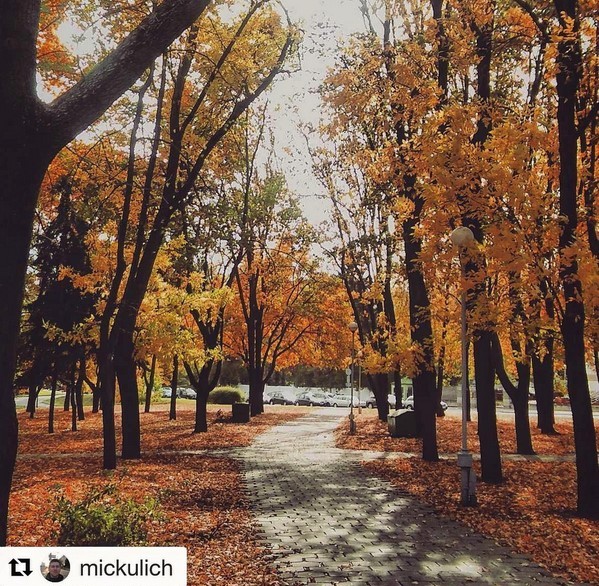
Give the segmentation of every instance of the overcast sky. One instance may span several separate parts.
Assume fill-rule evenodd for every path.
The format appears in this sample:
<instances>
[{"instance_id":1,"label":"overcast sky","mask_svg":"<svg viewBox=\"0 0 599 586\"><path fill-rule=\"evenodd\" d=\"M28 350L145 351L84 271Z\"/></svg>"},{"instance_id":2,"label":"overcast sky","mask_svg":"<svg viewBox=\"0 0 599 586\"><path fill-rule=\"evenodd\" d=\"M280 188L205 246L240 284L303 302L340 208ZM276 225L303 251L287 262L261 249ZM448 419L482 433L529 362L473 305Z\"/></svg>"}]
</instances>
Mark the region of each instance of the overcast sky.
<instances>
[{"instance_id":1,"label":"overcast sky","mask_svg":"<svg viewBox=\"0 0 599 586\"><path fill-rule=\"evenodd\" d=\"M359 8L359 0L283 0L293 22L298 22L304 32L304 39L301 49L301 70L284 79L278 80L272 93L271 101L278 109L273 112L274 130L279 148L279 154L290 188L301 197L305 213L311 221L316 222L322 220L325 202L314 197L307 197L324 191L311 172L310 162L302 137L297 128L299 122L317 123L320 117L319 100L315 92L325 76L327 69L334 64L334 57L338 43L352 33L364 30L363 20ZM293 155L286 154L285 149L298 151Z\"/></svg>"}]
</instances>

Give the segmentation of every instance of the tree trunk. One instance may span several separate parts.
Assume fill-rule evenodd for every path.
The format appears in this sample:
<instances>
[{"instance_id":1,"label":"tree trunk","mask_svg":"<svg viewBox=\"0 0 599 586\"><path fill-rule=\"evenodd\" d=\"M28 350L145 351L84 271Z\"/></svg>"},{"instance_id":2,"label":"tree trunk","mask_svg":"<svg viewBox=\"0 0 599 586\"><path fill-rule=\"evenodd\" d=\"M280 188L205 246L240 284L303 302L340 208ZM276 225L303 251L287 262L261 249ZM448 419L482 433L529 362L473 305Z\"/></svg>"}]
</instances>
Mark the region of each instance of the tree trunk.
<instances>
[{"instance_id":1,"label":"tree trunk","mask_svg":"<svg viewBox=\"0 0 599 586\"><path fill-rule=\"evenodd\" d=\"M397 369L393 371L394 385L394 392L396 409L402 408L403 404L403 394L401 376L401 370Z\"/></svg>"},{"instance_id":2,"label":"tree trunk","mask_svg":"<svg viewBox=\"0 0 599 586\"><path fill-rule=\"evenodd\" d=\"M367 374L367 379L374 395L376 400L378 419L386 423L389 412L388 393L389 395L389 381L387 373L378 373L376 374Z\"/></svg>"},{"instance_id":3,"label":"tree trunk","mask_svg":"<svg viewBox=\"0 0 599 586\"><path fill-rule=\"evenodd\" d=\"M0 95L0 128L0 210L0 249L7 251L0 264L0 305L2 312L0 323L0 546L6 545L8 516L8 505L18 445L18 425L13 387L20 320L33 220L39 189L48 158L31 145L31 130L18 125L18 121L29 118L29 123L37 119L36 106L31 99L20 94L12 97L15 101L12 107L7 105L4 96L4 88L8 89L11 80L3 79ZM5 36L2 24L3 13L0 18L0 38L7 40L10 35ZM5 40L0 48L0 63L4 55ZM23 101L22 107L16 113L14 106Z\"/></svg>"},{"instance_id":4,"label":"tree trunk","mask_svg":"<svg viewBox=\"0 0 599 586\"><path fill-rule=\"evenodd\" d=\"M256 416L263 412L264 373L265 367L262 354L263 350L263 320L264 308L259 302L258 288L260 276L259 271L249 275L246 308L244 312L248 336L247 353L248 357L247 366L249 385L250 416ZM252 271L253 254L249 249L246 255L248 271ZM243 296L243 289L238 271L236 277L239 294Z\"/></svg>"},{"instance_id":5,"label":"tree trunk","mask_svg":"<svg viewBox=\"0 0 599 586\"><path fill-rule=\"evenodd\" d=\"M414 205L413 212L402 223L402 230L408 286L411 341L420 353L416 366L417 373L412 377L414 394L414 407L419 431L422 437L422 456L425 461L438 461L438 454L436 432L435 374L432 329L429 298L420 261L422 241L415 231L421 220L425 202L417 186L417 178L409 163L402 160L403 166L401 173L401 190L399 194L409 199ZM388 49L391 44L391 22L388 12L384 24L383 43L385 50L385 63L388 77L393 83L397 83L392 54ZM395 102L391 105L397 121L395 125L395 135L398 146L405 147L410 131L401 115L404 108L403 104ZM387 267L389 273L391 266L391 248L388 248ZM387 286L388 294L391 286Z\"/></svg>"},{"instance_id":6,"label":"tree trunk","mask_svg":"<svg viewBox=\"0 0 599 586\"><path fill-rule=\"evenodd\" d=\"M121 397L122 429L122 455L125 460L130 460L141 457L141 440L139 416L139 396L137 386L137 370L133 356L133 340L128 338L124 343L119 335L119 342L115 349L114 365L119 385L119 390Z\"/></svg>"},{"instance_id":7,"label":"tree trunk","mask_svg":"<svg viewBox=\"0 0 599 586\"><path fill-rule=\"evenodd\" d=\"M171 383L171 394L170 403L169 420L176 420L177 415L176 412L177 387L178 385L178 355L175 354L173 358L173 369Z\"/></svg>"},{"instance_id":8,"label":"tree trunk","mask_svg":"<svg viewBox=\"0 0 599 586\"><path fill-rule=\"evenodd\" d=\"M530 363L517 363L518 381L517 392L512 398L514 407L517 453L525 455L535 455L532 443L529 414L528 400L528 396L530 384Z\"/></svg>"},{"instance_id":9,"label":"tree trunk","mask_svg":"<svg viewBox=\"0 0 599 586\"><path fill-rule=\"evenodd\" d=\"M101 390L99 385L95 384L92 388L92 413L98 413L101 407ZM89 380L88 383L89 386Z\"/></svg>"},{"instance_id":10,"label":"tree trunk","mask_svg":"<svg viewBox=\"0 0 599 586\"><path fill-rule=\"evenodd\" d=\"M541 361L536 354L532 356L532 361L533 377L538 418L537 422L542 434L553 435L557 433L554 427L555 420L554 413L554 377L553 354L553 341L551 341L551 351L547 346L547 352Z\"/></svg>"},{"instance_id":11,"label":"tree trunk","mask_svg":"<svg viewBox=\"0 0 599 586\"><path fill-rule=\"evenodd\" d=\"M54 366L51 383L51 392L49 408L48 429L48 433L54 433L54 422L55 404L57 384L57 375L56 366Z\"/></svg>"},{"instance_id":12,"label":"tree trunk","mask_svg":"<svg viewBox=\"0 0 599 586\"><path fill-rule=\"evenodd\" d=\"M77 415L76 396L76 392L75 388L76 384L76 362L74 362L72 366L71 378L69 382L69 385L71 389L70 395L71 409L71 429L73 432L77 431Z\"/></svg>"},{"instance_id":13,"label":"tree trunk","mask_svg":"<svg viewBox=\"0 0 599 586\"><path fill-rule=\"evenodd\" d=\"M484 482L495 483L501 483L503 479L499 444L497 432L497 422L494 383L495 375L492 356L491 343L492 333L488 331L480 331L474 333L474 363L476 387L478 426L478 432L481 448L481 467L482 473L481 477Z\"/></svg>"},{"instance_id":14,"label":"tree trunk","mask_svg":"<svg viewBox=\"0 0 599 586\"><path fill-rule=\"evenodd\" d=\"M193 433L203 433L208 431L207 418L207 407L208 397L206 393L197 391L197 395L195 415L195 422L194 429Z\"/></svg>"},{"instance_id":15,"label":"tree trunk","mask_svg":"<svg viewBox=\"0 0 599 586\"><path fill-rule=\"evenodd\" d=\"M207 403L210 392L217 386L223 364L219 361L215 363L213 360L207 360L198 371L197 366L195 372L190 363L184 360L184 366L189 379L196 392L196 403L194 433L200 433L207 432ZM208 331L211 327L203 323L201 328L204 342L207 348L216 349L218 346L222 329L222 321L211 329L211 333ZM198 315L194 315L196 323L200 323Z\"/></svg>"},{"instance_id":16,"label":"tree trunk","mask_svg":"<svg viewBox=\"0 0 599 586\"><path fill-rule=\"evenodd\" d=\"M549 329L545 332L539 332L540 339L538 343L542 348L536 348L532 355L533 377L538 418L537 423L543 434L558 434L554 428L555 421L554 410L554 332ZM548 317L553 324L555 317L555 310L553 297L549 290L547 279L543 278L540 284L540 290L544 298L545 308ZM533 318L540 319L540 307Z\"/></svg>"},{"instance_id":17,"label":"tree trunk","mask_svg":"<svg viewBox=\"0 0 599 586\"><path fill-rule=\"evenodd\" d=\"M151 402L151 397L154 385L155 378L156 364L156 357L155 353L152 357L150 371L149 379L147 382L145 400L145 407L144 412L149 413L150 412Z\"/></svg>"},{"instance_id":18,"label":"tree trunk","mask_svg":"<svg viewBox=\"0 0 599 586\"><path fill-rule=\"evenodd\" d=\"M524 455L534 455L535 453L532 444L529 416L529 412L527 396L523 393L518 393L512 400L514 408L517 453Z\"/></svg>"},{"instance_id":19,"label":"tree trunk","mask_svg":"<svg viewBox=\"0 0 599 586\"><path fill-rule=\"evenodd\" d=\"M28 400L26 410L26 412L30 413L30 419L33 419L35 414L36 409L36 405L39 389L36 383L32 383L29 387Z\"/></svg>"},{"instance_id":20,"label":"tree trunk","mask_svg":"<svg viewBox=\"0 0 599 586\"><path fill-rule=\"evenodd\" d=\"M134 358L134 341L136 321L150 280L156 258L162 244L166 227L175 209L166 203L172 194L163 193L162 199L135 275L129 274L125 288L112 326L108 343L114 346L114 367L118 377L122 412L122 442L124 458L134 459L141 457L139 402L136 368Z\"/></svg>"},{"instance_id":21,"label":"tree trunk","mask_svg":"<svg viewBox=\"0 0 599 586\"><path fill-rule=\"evenodd\" d=\"M580 515L590 518L599 518L599 471L595 430L585 360L584 327L585 316L582 291L582 284L578 275L578 260L574 252L576 244L576 231L578 226L577 205L577 168L578 160L577 145L576 102L582 67L579 37L578 2L571 0L555 0L555 6L560 25L557 60L558 126L560 166L560 215L563 219L559 242L559 253L560 261L559 272L565 300L565 309L561 326L565 355L568 391L573 417L577 470L578 493L577 510Z\"/></svg>"},{"instance_id":22,"label":"tree trunk","mask_svg":"<svg viewBox=\"0 0 599 586\"><path fill-rule=\"evenodd\" d=\"M436 26L437 54L437 84L441 94L438 106L439 109L446 105L448 100L449 56L450 56L451 44L445 29L445 25L443 16L444 6L444 0L431 0L431 5ZM447 320L444 319L442 324L441 347L439 350L439 355L436 373L436 413L437 417L445 417L445 412L441 407L444 370L445 344L447 325ZM446 129L443 126L439 128L439 133L444 133Z\"/></svg>"},{"instance_id":23,"label":"tree trunk","mask_svg":"<svg viewBox=\"0 0 599 586\"><path fill-rule=\"evenodd\" d=\"M420 359L417 365L417 373L412 377L414 393L414 408L422 440L422 458L427 461L435 461L439 459L437 446L436 427L437 396L435 382L435 375L432 328L429 297L420 263L420 257L422 245L421 241L414 232L419 222L425 201L415 192L415 176L406 176L403 181L406 194L414 203L414 211L412 216L403 222L403 235L408 285L411 340L420 352Z\"/></svg>"},{"instance_id":24,"label":"tree trunk","mask_svg":"<svg viewBox=\"0 0 599 586\"><path fill-rule=\"evenodd\" d=\"M0 248L4 253L0 267L0 306L2 310L0 327L0 547L6 544L9 496L18 445L18 426L13 389L19 328L34 215L41 181L51 157L45 152L36 132L36 126L40 121L42 107L35 95L36 47L40 2L9 0L2 3L0 10L0 103L0 233Z\"/></svg>"},{"instance_id":25,"label":"tree trunk","mask_svg":"<svg viewBox=\"0 0 599 586\"><path fill-rule=\"evenodd\" d=\"M249 399L251 416L255 416L263 413L264 408L263 405L263 397L265 385L263 378L264 374L263 369L256 367L248 373L249 375Z\"/></svg>"},{"instance_id":26,"label":"tree trunk","mask_svg":"<svg viewBox=\"0 0 599 586\"><path fill-rule=\"evenodd\" d=\"M494 333L493 338L494 367L505 391L509 396L512 402L514 409L516 441L518 454L531 455L535 454L532 444L532 440L530 426L528 402L528 394L530 382L530 363L527 361L519 361L516 356L516 367L518 375L518 381L517 386L511 382L504 367L504 360L500 342L497 333ZM523 357L529 352L531 344L529 342L527 352L523 353ZM516 342L513 340L513 348L516 349Z\"/></svg>"},{"instance_id":27,"label":"tree trunk","mask_svg":"<svg viewBox=\"0 0 599 586\"><path fill-rule=\"evenodd\" d=\"M101 398L103 430L103 468L107 470L116 468L116 443L114 413L115 385L115 376L112 357L108 356L103 360L100 351L98 352L99 368L99 385Z\"/></svg>"},{"instance_id":28,"label":"tree trunk","mask_svg":"<svg viewBox=\"0 0 599 586\"><path fill-rule=\"evenodd\" d=\"M13 473L16 460L18 431L18 426L16 414L16 409L12 393L0 392L0 429L2 429L2 442L0 442L0 546L6 546L7 536L8 506ZM5 391L4 387L1 391Z\"/></svg>"},{"instance_id":29,"label":"tree trunk","mask_svg":"<svg viewBox=\"0 0 599 586\"><path fill-rule=\"evenodd\" d=\"M118 338L118 342L115 348L115 356L114 363L120 391L122 419L122 459L136 459L141 457L140 432L139 399L137 383L137 372L134 360L134 344L132 339L126 332L121 332Z\"/></svg>"},{"instance_id":30,"label":"tree trunk","mask_svg":"<svg viewBox=\"0 0 599 586\"><path fill-rule=\"evenodd\" d=\"M427 461L439 461L437 444L436 429L436 413L438 403L436 399L435 380L435 373L427 370L418 374L413 377L414 397L414 408L419 425L422 442L422 458ZM421 391L420 396L417 389L425 389L425 392Z\"/></svg>"},{"instance_id":31,"label":"tree trunk","mask_svg":"<svg viewBox=\"0 0 599 586\"><path fill-rule=\"evenodd\" d=\"M492 351L493 324L478 324L473 329L473 347L478 419L478 430L481 447L481 458L482 480L491 483L499 483L503 481L499 443L497 433L496 409L494 383L495 379ZM477 94L483 106L478 116L477 129L471 141L482 150L491 133L491 116L488 110L491 96L490 84L494 21L495 0L489 0L486 4L490 11L488 21L479 26L475 24L477 55L479 59L477 66ZM484 238L484 233L478 210L474 209L463 215L463 224L472 229L477 242L482 245ZM474 286L468 296L469 302L480 310L488 300L485 275L482 280ZM484 258L470 259L466 266L466 275L486 274ZM481 185L476 185L473 190L479 189Z\"/></svg>"},{"instance_id":32,"label":"tree trunk","mask_svg":"<svg viewBox=\"0 0 599 586\"><path fill-rule=\"evenodd\" d=\"M75 388L75 395L77 412L77 416L79 421L83 421L85 417L83 405L83 394L82 390L84 381L86 376L86 360L83 351L79 362L79 372Z\"/></svg>"},{"instance_id":33,"label":"tree trunk","mask_svg":"<svg viewBox=\"0 0 599 586\"><path fill-rule=\"evenodd\" d=\"M535 453L532 446L532 441L528 411L528 403L531 378L531 363L530 356L534 354L533 341L528 334L530 319L525 310L523 301L519 293L520 281L519 274L510 271L509 278L509 296L511 308L510 326L510 343L518 377L517 386L513 385L505 372L503 354L498 336L495 332L493 339L494 350L497 350L496 356L495 369L511 399L514 407L517 453L531 455ZM519 324L525 336L523 340L521 331L513 331L511 327Z\"/></svg>"},{"instance_id":34,"label":"tree trunk","mask_svg":"<svg viewBox=\"0 0 599 586\"><path fill-rule=\"evenodd\" d=\"M71 386L70 382L66 386L65 390L65 394L63 404L63 411L67 412L70 410L72 386Z\"/></svg>"}]
</instances>

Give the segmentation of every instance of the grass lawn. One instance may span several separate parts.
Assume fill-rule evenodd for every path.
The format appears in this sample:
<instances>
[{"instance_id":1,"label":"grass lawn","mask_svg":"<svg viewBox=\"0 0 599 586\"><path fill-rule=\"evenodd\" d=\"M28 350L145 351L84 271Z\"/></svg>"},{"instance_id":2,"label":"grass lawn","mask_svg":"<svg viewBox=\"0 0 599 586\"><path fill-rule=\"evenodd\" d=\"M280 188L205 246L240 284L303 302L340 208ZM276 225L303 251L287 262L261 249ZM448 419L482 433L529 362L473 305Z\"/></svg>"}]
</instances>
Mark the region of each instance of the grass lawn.
<instances>
[{"instance_id":1,"label":"grass lawn","mask_svg":"<svg viewBox=\"0 0 599 586\"><path fill-rule=\"evenodd\" d=\"M207 453L185 454L176 452L244 446L249 445L254 437L273 425L296 418L306 412L305 408L279 408L266 406L265 413L247 424L215 423L216 419L231 414L231 406L209 406L209 432L202 434L192 434L195 402L180 403L177 421L168 421L168 405L157 406L151 414L141 413L143 459L135 461L120 461L117 471L102 471L101 415L87 413L77 432L70 431L70 414L57 409L54 434L47 434L47 410L40 410L32 421L24 411L19 414L20 446L10 505L9 546L51 546L56 544L51 521L47 514L51 507L58 487L71 499L78 500L92 488L115 483L120 494L142 501L147 497L158 497L163 519L150 525L149 537L150 545L175 545L188 547L188 585L259 585L274 586L280 583L268 560L269 552L256 540L256 530L243 490L241 471L237 462L232 459Z\"/></svg>"},{"instance_id":2,"label":"grass lawn","mask_svg":"<svg viewBox=\"0 0 599 586\"><path fill-rule=\"evenodd\" d=\"M441 514L456 520L518 552L525 554L557 575L575 581L599 584L599 522L576 517L576 469L573 461L542 462L533 460L503 462L504 483L500 485L477 484L478 507L473 508L461 507L459 503L460 475L455 456L461 441L461 423L459 418L449 415L437 420L439 451L446 455L439 463L424 462L416 455L363 463L368 470L385 478L397 486L435 508ZM386 423L378 421L374 412L364 412L357 419L357 434L349 437L347 420L337 429L336 439L338 447L420 454L421 440L389 437ZM568 456L574 453L572 423L557 423L558 436L543 436L533 427L533 445L538 455ZM514 425L510 422L498 421L498 431L503 455L515 453ZM475 423L469 423L469 448L476 453L480 452ZM475 460L474 467L480 478L480 463Z\"/></svg>"}]
</instances>

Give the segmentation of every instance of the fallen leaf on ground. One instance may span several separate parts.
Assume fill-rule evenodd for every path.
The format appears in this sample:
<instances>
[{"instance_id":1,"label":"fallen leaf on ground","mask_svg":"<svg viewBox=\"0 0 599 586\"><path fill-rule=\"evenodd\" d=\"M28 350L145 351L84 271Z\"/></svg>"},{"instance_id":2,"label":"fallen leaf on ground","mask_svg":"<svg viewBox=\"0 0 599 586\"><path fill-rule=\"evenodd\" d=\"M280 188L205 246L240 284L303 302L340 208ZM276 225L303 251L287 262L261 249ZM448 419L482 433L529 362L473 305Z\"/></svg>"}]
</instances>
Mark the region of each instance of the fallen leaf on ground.
<instances>
[{"instance_id":1,"label":"fallen leaf on ground","mask_svg":"<svg viewBox=\"0 0 599 586\"><path fill-rule=\"evenodd\" d=\"M599 584L599 522L576 517L576 468L574 462L503 461L505 483L498 485L479 482L477 486L478 507L460 507L460 471L453 456L435 463L425 462L419 457L396 458L362 463L368 470L382 477L435 509L441 514L458 521L518 552L523 553L558 576L580 582ZM421 453L421 441L417 439L393 438L389 436L386 423L379 421L374 413L365 413L358 421L356 435L348 435L348 422L344 421L335 431L337 445L344 448L393 452ZM573 424L565 422L556 424L559 436L544 436L533 428L533 444L538 454L564 456L574 452ZM439 451L454 454L459 450L461 421L449 416L437 421ZM502 453L515 453L515 434L512 422L497 421ZM476 453L479 449L475 423L469 423L470 447ZM480 463L475 460L474 468L480 478Z\"/></svg>"},{"instance_id":2,"label":"fallen leaf on ground","mask_svg":"<svg viewBox=\"0 0 599 586\"><path fill-rule=\"evenodd\" d=\"M204 453L179 455L173 452L184 450L208 450L249 445L255 436L272 426L302 416L304 409L270 409L247 424L213 423L219 409L210 408L208 433L192 434L194 414L191 410L179 410L177 421L168 421L168 413L163 410L141 415L143 459L120 461L116 471L102 471L101 414L88 414L77 432L70 432L70 413L56 412L55 434L47 434L47 419L40 411L33 420L23 413L19 414L20 446L10 503L9 546L55 546L52 523L48 515L57 487L61 487L68 499L79 500L93 488L103 487L112 482L117 484L119 495L141 502L148 497L159 497L162 520L150 524L149 544L186 546L188 551L188 586L278 586L283 584L269 560L271 552L260 540L243 488L242 472L237 461Z\"/></svg>"}]
</instances>

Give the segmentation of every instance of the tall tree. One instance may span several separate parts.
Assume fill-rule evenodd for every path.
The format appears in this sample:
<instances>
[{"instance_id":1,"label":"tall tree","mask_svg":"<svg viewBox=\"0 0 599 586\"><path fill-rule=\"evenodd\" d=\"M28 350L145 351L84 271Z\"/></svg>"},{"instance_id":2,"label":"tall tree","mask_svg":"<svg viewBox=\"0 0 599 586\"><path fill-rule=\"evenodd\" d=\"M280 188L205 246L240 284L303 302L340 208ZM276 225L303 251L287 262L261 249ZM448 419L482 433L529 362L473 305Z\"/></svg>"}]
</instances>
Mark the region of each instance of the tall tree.
<instances>
[{"instance_id":1,"label":"tall tree","mask_svg":"<svg viewBox=\"0 0 599 586\"><path fill-rule=\"evenodd\" d=\"M274 173L262 180L252 181L248 223L243 236L246 242L243 258L235 275L237 296L229 306L231 312L237 308L239 317L233 320L229 317L230 324L226 343L229 352L242 359L249 372L251 414L258 415L263 411L263 397L264 387L285 356L293 352L296 345L318 332L319 311L316 266L308 251L313 239L312 231L302 216L297 203L287 190L282 176Z\"/></svg>"},{"instance_id":2,"label":"tall tree","mask_svg":"<svg viewBox=\"0 0 599 586\"><path fill-rule=\"evenodd\" d=\"M135 346L134 342L136 321L153 271L155 261L174 214L187 206L208 158L216 147L249 106L268 88L281 69L293 42L292 31L281 24L279 17L270 10L260 13L259 9L268 4L265 0L250 5L246 13L229 29L224 45L216 44L216 58L203 59L203 51L200 47L202 28L192 27L185 42L186 49L177 66L171 99L168 126L168 151L164 174L160 182L160 197L155 214L149 223L147 233L137 240L121 300L112 325L106 356L114 362L106 368L109 375L113 367L118 380L123 416L122 420L123 458L138 458L141 454L137 380L134 356ZM264 29L270 30L270 44L263 43L258 52L253 52L252 35L262 34ZM194 125L199 114L205 114L207 119L201 130ZM197 78L191 72L198 73L201 87L189 88ZM107 377L101 381L109 388L113 378ZM231 87L226 73L238 81Z\"/></svg>"},{"instance_id":3,"label":"tall tree","mask_svg":"<svg viewBox=\"0 0 599 586\"><path fill-rule=\"evenodd\" d=\"M186 287L189 294L200 302L191 304L190 312L202 341L202 351L199 357L184 360L184 366L191 383L197 394L194 432L207 432L207 403L209 394L219 382L224 355L223 348L226 306L248 243L246 236L250 212L252 182L255 176L256 162L262 143L266 126L266 112L269 101L265 101L256 108L245 112L244 121L229 133L221 145L222 161L210 176L203 179L198 199L182 214L181 230L185 239L185 250L180 259L180 274L189 275L195 272L196 278L188 280Z\"/></svg>"},{"instance_id":4,"label":"tall tree","mask_svg":"<svg viewBox=\"0 0 599 586\"><path fill-rule=\"evenodd\" d=\"M398 334L396 314L394 305L395 269L394 259L398 243L397 237L391 232L392 214L383 194L372 185L359 166L350 165L341 171L341 178L331 174L330 153L321 152L314 156L316 172L326 188L333 206L333 222L335 236L340 242L326 253L334 262L344 286L353 315L353 319L358 325L358 339L367 356L365 371L369 389L375 394L379 419L386 421L389 407L388 402L390 383L388 372L399 369L391 361L389 345L397 342ZM348 179L352 194L344 194L339 185Z\"/></svg>"},{"instance_id":5,"label":"tall tree","mask_svg":"<svg viewBox=\"0 0 599 586\"><path fill-rule=\"evenodd\" d=\"M74 282L92 271L85 242L90 225L78 216L71 198L73 187L71 177L60 176L52 189L58 192L59 200L56 216L35 239L34 247L35 255L30 267L35 270L38 283L38 295L27 307L26 319L23 327L21 360L29 354L29 366L20 377L34 392L34 400L40 387L53 371L62 381L69 381L75 365L84 361L88 348L83 334L84 322L92 316L96 299L94 295L79 288Z\"/></svg>"},{"instance_id":6,"label":"tall tree","mask_svg":"<svg viewBox=\"0 0 599 586\"><path fill-rule=\"evenodd\" d=\"M578 189L584 195L593 183L594 177L585 176L581 187L579 173L579 140L596 114L596 105L589 107L588 102L582 104L579 129L577 108L584 65L581 38L581 9L583 5L575 0L559 0L536 7L523 0L514 1L528 14L542 36L546 37L546 42L553 41L555 46L555 77L558 102L556 116L558 136L559 192L559 215L563 220L560 226L558 251L560 288L563 298L559 315L565 357L568 393L573 415L577 468L577 510L581 515L593 518L599 517L599 465L597 459L596 434L594 426L586 366L585 342L584 335L586 318L582 282L580 274ZM596 43L596 24L588 37L589 43ZM588 234L589 248L592 248L594 235ZM555 26L555 35L550 34ZM588 217L592 220L592 212Z\"/></svg>"},{"instance_id":7,"label":"tall tree","mask_svg":"<svg viewBox=\"0 0 599 586\"><path fill-rule=\"evenodd\" d=\"M585 314L578 260L574 249L576 244L578 223L578 135L576 109L582 67L580 37L579 3L575 0L555 0L554 4L559 27L556 59L558 106L557 116L559 139L560 172L559 177L560 199L560 216L564 218L559 243L560 265L560 278L565 300L565 307L561 327L565 352L568 392L572 409L577 460L577 486L578 494L577 509L580 515L592 518L599 518L599 465L597 457L596 435L592 412L586 367L584 335Z\"/></svg>"},{"instance_id":8,"label":"tall tree","mask_svg":"<svg viewBox=\"0 0 599 586\"><path fill-rule=\"evenodd\" d=\"M438 401L435 382L433 338L430 298L421 263L422 239L418 231L424 212L425 201L422 192L419 188L417 172L401 151L411 140L413 130L413 113L406 114L406 108L395 100L391 101L395 121L394 127L402 179L399 193L400 197L406 198L412 205L412 212L404 218L402 224L404 255L408 286L411 340L419 356L417 367L413 375L414 407L418 419L423 441L423 459L430 461L438 461L438 453L436 435L436 413ZM385 62L387 75L394 86L398 85L395 54L390 33L394 21L388 15L384 28L383 46L385 53ZM437 53L437 79L444 99L447 89L445 81L446 75L446 41L438 20L438 37L441 41ZM419 88L414 87L411 95L416 96L421 93ZM433 5L434 15L439 7Z\"/></svg>"},{"instance_id":9,"label":"tall tree","mask_svg":"<svg viewBox=\"0 0 599 586\"><path fill-rule=\"evenodd\" d=\"M403 246L403 277L407 282L410 322L409 334L412 351L411 373L414 383L415 406L423 437L423 457L428 460L437 460L435 420L438 393L436 388L430 296L421 259L424 239L422 227L425 214L424 182L418 163L422 125L435 109L447 100L448 44L442 19L443 3L432 3L431 7L437 28L435 45L431 46L420 9L410 3L400 7L385 1L381 36L377 35L369 17L369 34L355 41L335 73L329 79L328 102L334 103L338 112L339 126L346 130L350 127L359 138L341 134L342 140L353 145L353 152L345 146L341 152L357 161L355 165L365 177L362 181L364 186L371 186L361 203L364 208L379 209L389 217L379 217L361 235L359 245L371 244L373 238L365 236L381 233L381 248L387 247L387 267L381 262L382 302L391 336L397 337L397 319L389 291L394 266L400 259L396 242L393 251L388 245L390 238L387 227L390 223L397 227ZM352 178L344 180L357 191ZM362 2L362 11L368 13L367 2ZM414 55L418 64L414 68Z\"/></svg>"},{"instance_id":10,"label":"tall tree","mask_svg":"<svg viewBox=\"0 0 599 586\"><path fill-rule=\"evenodd\" d=\"M120 95L126 91L162 51L189 26L193 23L209 4L208 0L172 0L162 3L106 57L83 78L49 104L44 104L36 93L37 49L41 4L41 0L5 0L0 7L0 76L3 80L0 92L0 124L3 130L0 140L0 248L11 252L0 266L0 303L4 309L0 327L0 482L0 545L5 545L7 536L8 502L17 450L18 437L16 412L12 388L24 286L34 216L40 187L45 171L57 152L101 115Z\"/></svg>"},{"instance_id":11,"label":"tall tree","mask_svg":"<svg viewBox=\"0 0 599 586\"><path fill-rule=\"evenodd\" d=\"M495 378L492 349L493 328L495 324L489 323L490 314L472 323L472 310L474 305L478 306L478 315L482 316L481 308L488 305L488 288L490 283L486 273L486 263L482 253L469 256L466 266L466 275L477 284L468 293L471 322L474 326L472 331L478 419L478 430L481 448L481 461L482 479L487 482L497 483L503 480L500 452L497 430L495 396L494 386ZM476 94L481 105L476 131L472 137L472 142L478 149L483 150L492 132L491 103L491 80L493 48L493 34L495 22L495 1L483 2L476 14L471 15L469 24L475 34L477 62ZM473 231L476 241L482 245L484 238L484 226L479 213L472 201L476 202L481 180L474 179L473 186L469 194L465 195L462 202L462 223Z\"/></svg>"}]
</instances>

